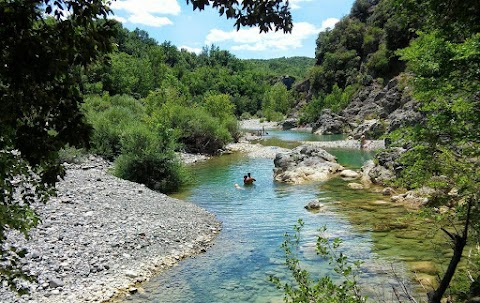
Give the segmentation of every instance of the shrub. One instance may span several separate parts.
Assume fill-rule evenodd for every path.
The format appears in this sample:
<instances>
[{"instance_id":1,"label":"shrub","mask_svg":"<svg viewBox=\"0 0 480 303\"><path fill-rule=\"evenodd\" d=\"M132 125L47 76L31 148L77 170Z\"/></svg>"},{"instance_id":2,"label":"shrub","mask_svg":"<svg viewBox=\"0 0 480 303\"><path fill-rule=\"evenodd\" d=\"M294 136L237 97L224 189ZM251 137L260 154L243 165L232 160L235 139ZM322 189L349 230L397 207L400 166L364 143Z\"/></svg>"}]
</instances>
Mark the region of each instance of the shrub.
<instances>
[{"instance_id":1,"label":"shrub","mask_svg":"<svg viewBox=\"0 0 480 303\"><path fill-rule=\"evenodd\" d=\"M226 144L232 140L232 138L228 130L220 123L219 119L211 117L205 110L199 108L191 108L186 110L184 109L177 113L176 118L176 122L174 122L174 127L181 129L180 141L185 144L189 151L193 152L214 154Z\"/></svg>"},{"instance_id":2,"label":"shrub","mask_svg":"<svg viewBox=\"0 0 480 303\"><path fill-rule=\"evenodd\" d=\"M171 138L167 132L152 131L146 124L132 124L126 128L121 137L121 155L115 160L115 176L135 182L144 184L150 188L166 193L174 191L182 184L185 179L185 173L182 168L181 164L176 157L173 151L169 146L172 145Z\"/></svg>"},{"instance_id":3,"label":"shrub","mask_svg":"<svg viewBox=\"0 0 480 303\"><path fill-rule=\"evenodd\" d=\"M301 124L308 123L315 123L319 117L321 112L325 105L324 104L324 96L320 95L310 101L307 105L303 107L300 113L300 122Z\"/></svg>"},{"instance_id":4,"label":"shrub","mask_svg":"<svg viewBox=\"0 0 480 303\"><path fill-rule=\"evenodd\" d=\"M135 182L144 184L150 188L165 193L169 193L177 190L185 178L183 172L180 162L169 154L163 154L159 153L136 155L132 153L120 155L115 162L115 175L121 178Z\"/></svg>"},{"instance_id":5,"label":"shrub","mask_svg":"<svg viewBox=\"0 0 480 303\"><path fill-rule=\"evenodd\" d=\"M244 112L240 117L240 120L247 120L252 119L252 115L248 112Z\"/></svg>"},{"instance_id":6,"label":"shrub","mask_svg":"<svg viewBox=\"0 0 480 303\"><path fill-rule=\"evenodd\" d=\"M90 96L87 98L83 108L86 114L87 120L93 127L94 131L91 137L91 148L93 152L110 160L114 160L121 152L121 147L120 139L124 130L131 124L136 124L144 118L144 110L142 104L133 98L128 96L112 96L104 95L103 97L95 96Z\"/></svg>"},{"instance_id":7,"label":"shrub","mask_svg":"<svg viewBox=\"0 0 480 303\"><path fill-rule=\"evenodd\" d=\"M87 157L87 153L85 149L81 148L77 148L73 146L67 145L59 151L59 159L60 163L74 163L78 164L79 163L84 162Z\"/></svg>"}]
</instances>

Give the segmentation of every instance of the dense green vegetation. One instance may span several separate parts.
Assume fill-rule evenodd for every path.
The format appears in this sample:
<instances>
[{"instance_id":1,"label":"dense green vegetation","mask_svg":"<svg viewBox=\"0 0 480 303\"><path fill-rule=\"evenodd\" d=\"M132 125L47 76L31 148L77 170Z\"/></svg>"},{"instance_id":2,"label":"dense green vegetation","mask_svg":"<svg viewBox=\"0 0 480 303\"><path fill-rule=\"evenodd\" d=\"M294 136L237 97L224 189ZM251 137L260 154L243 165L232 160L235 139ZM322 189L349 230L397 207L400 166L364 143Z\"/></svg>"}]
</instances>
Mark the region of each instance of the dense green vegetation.
<instances>
[{"instance_id":1,"label":"dense green vegetation","mask_svg":"<svg viewBox=\"0 0 480 303\"><path fill-rule=\"evenodd\" d=\"M272 78L278 77L280 75L290 76L298 80L305 78L305 71L310 69L314 66L315 62L315 58L303 57L292 57L288 58L282 57L284 58L267 59L248 59L243 61L253 64L258 69L263 69L266 73L270 73L272 76Z\"/></svg>"}]
</instances>

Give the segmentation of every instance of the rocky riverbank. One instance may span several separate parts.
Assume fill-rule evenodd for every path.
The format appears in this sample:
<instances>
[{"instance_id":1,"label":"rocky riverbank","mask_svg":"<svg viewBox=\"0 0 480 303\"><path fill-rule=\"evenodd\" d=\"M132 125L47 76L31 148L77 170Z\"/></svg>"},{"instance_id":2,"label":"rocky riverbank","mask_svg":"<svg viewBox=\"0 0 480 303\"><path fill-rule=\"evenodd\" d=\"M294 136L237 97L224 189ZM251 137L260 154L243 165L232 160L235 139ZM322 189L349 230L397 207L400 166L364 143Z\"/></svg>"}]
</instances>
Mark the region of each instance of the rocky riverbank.
<instances>
[{"instance_id":1,"label":"rocky riverbank","mask_svg":"<svg viewBox=\"0 0 480 303\"><path fill-rule=\"evenodd\" d=\"M30 232L31 238L27 241L20 235L12 235L11 239L18 246L27 248L28 253L24 260L24 269L38 276L38 284L29 285L30 295L19 297L1 284L0 302L103 302L123 292L135 292L137 283L142 282L161 271L171 267L183 258L205 251L221 228L221 224L213 215L190 203L175 199L149 189L142 185L119 179L108 173L109 163L97 158L90 157L86 164L67 164L67 176L58 185L58 195L45 205L37 205L36 208L42 219L42 223Z\"/></svg>"}]
</instances>

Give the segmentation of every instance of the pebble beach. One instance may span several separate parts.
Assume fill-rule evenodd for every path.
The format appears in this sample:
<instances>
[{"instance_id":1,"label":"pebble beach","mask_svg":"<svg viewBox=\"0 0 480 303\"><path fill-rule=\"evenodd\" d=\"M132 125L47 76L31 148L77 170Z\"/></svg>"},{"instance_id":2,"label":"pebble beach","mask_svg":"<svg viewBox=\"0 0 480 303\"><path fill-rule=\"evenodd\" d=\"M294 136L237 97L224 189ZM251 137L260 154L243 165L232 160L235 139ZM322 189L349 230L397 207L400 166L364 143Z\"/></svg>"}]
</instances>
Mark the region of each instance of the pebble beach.
<instances>
[{"instance_id":1,"label":"pebble beach","mask_svg":"<svg viewBox=\"0 0 480 303\"><path fill-rule=\"evenodd\" d=\"M1 285L0 302L70 302L105 302L119 295L131 293L139 291L138 284L169 268L185 258L206 251L221 228L221 224L214 215L190 203L172 198L149 189L142 185L116 178L109 173L110 164L98 158L91 157L83 164L66 164L67 176L58 185L58 196L51 199L48 203L35 206L42 219L41 223L29 233L31 237L28 241L18 234L11 234L10 240L16 245L27 249L28 253L23 262L23 268L38 276L38 283L29 285L30 295L19 296L8 290L5 285Z\"/></svg>"}]
</instances>

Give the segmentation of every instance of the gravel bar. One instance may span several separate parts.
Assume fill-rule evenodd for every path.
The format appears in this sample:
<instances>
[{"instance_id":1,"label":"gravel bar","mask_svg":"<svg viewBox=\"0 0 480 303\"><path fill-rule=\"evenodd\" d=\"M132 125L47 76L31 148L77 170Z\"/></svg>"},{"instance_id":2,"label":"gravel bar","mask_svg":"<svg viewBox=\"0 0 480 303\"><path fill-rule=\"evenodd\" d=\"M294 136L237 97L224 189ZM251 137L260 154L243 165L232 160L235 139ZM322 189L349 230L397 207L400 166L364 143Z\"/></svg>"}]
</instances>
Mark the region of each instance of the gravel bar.
<instances>
[{"instance_id":1,"label":"gravel bar","mask_svg":"<svg viewBox=\"0 0 480 303\"><path fill-rule=\"evenodd\" d=\"M137 291L136 285L169 268L185 258L205 251L221 229L221 224L214 215L191 203L172 198L149 189L142 185L117 178L108 173L110 164L98 158L90 157L88 161L82 164L68 164L66 178L58 184L58 195L47 203L35 206L43 221L38 226L30 231L31 239L27 241L22 236L12 232L9 238L17 246L27 248L28 254L23 261L24 269L29 270L38 276L38 284L28 285L31 294L20 297L7 289L5 284L1 285L0 302L104 302L123 293Z\"/></svg>"}]
</instances>

